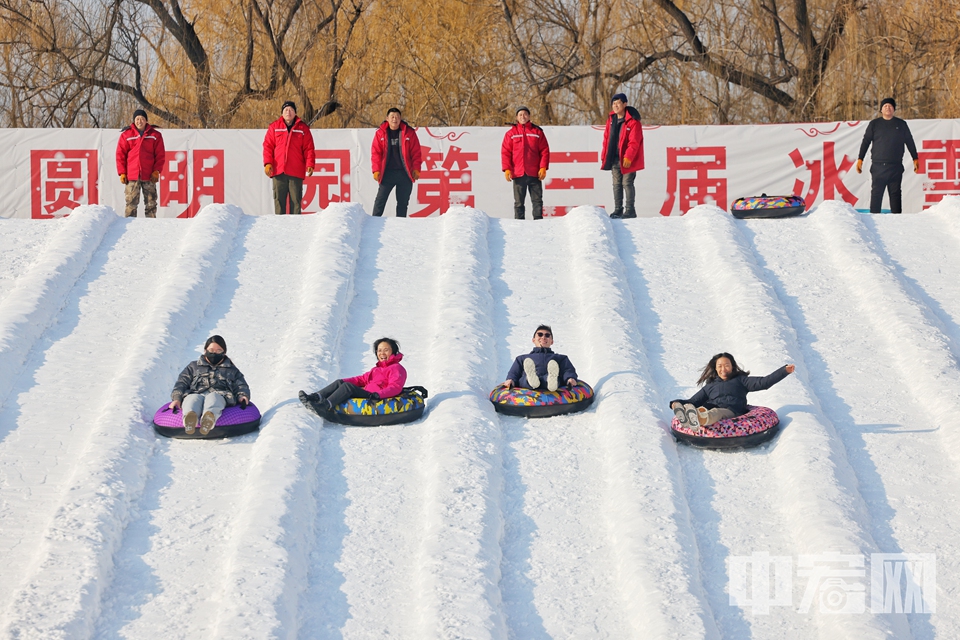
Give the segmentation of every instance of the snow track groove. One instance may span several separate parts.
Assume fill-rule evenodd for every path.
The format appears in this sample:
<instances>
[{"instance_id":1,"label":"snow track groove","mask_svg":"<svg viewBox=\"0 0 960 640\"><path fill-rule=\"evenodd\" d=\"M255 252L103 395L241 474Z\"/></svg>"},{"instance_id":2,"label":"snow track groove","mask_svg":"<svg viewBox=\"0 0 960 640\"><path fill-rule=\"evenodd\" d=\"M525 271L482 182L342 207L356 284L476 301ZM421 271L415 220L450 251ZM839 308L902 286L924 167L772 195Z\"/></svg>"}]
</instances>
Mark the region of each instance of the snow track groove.
<instances>
[{"instance_id":1,"label":"snow track groove","mask_svg":"<svg viewBox=\"0 0 960 640\"><path fill-rule=\"evenodd\" d=\"M132 243L125 233L107 257L103 276L91 282L88 295L80 299L81 310L76 325L61 342L101 353L117 352L124 354L118 368L102 366L115 361L100 359L100 367L84 372L109 381L99 394L77 394L78 386L67 383L53 386L62 393L59 403L75 406L73 449L76 462L62 478L51 496L55 510L10 607L5 629L17 638L88 638L100 609L100 597L112 572L114 553L119 547L131 504L137 500L145 482L144 466L156 442L143 423L142 399L159 380L166 360L172 356L168 337L172 328L191 328L210 299L214 285L238 226L240 211L233 206L208 207L192 225L192 232L183 238L172 267L164 267L169 254L158 251L174 234L156 234L153 226L160 221L125 221ZM141 316L136 302L118 307L93 299L94 295L124 298L132 282L110 283L111 261L124 273L125 260L144 261L153 257L153 268L142 268L136 275L151 282L134 283L144 290L147 313ZM97 307L116 316L114 328L97 316ZM166 277L157 284L155 273L166 272ZM184 226L179 220L159 224ZM58 407L58 403L49 403L46 410ZM82 311L89 299L89 314Z\"/></svg>"}]
</instances>

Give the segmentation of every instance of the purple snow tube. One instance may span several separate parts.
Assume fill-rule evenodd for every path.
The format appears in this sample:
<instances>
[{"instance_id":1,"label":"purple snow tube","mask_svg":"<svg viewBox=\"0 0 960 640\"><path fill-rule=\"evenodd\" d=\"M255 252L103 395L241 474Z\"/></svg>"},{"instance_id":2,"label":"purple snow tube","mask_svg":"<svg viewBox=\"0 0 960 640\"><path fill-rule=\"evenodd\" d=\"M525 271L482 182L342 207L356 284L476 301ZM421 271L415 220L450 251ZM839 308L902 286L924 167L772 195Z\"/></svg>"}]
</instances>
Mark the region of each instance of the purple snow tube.
<instances>
[{"instance_id":1,"label":"purple snow tube","mask_svg":"<svg viewBox=\"0 0 960 640\"><path fill-rule=\"evenodd\" d=\"M748 413L724 420L702 428L699 433L682 425L674 417L671 424L671 430L676 439L699 448L709 448L713 449L745 447L752 447L772 439L779 429L779 419L775 411L766 407L748 406Z\"/></svg>"},{"instance_id":2,"label":"purple snow tube","mask_svg":"<svg viewBox=\"0 0 960 640\"><path fill-rule=\"evenodd\" d=\"M154 416L153 422L154 430L160 435L167 437L189 439L215 439L242 435L257 430L261 421L261 415L257 407L253 403L249 403L244 410L238 405L228 407L224 410L211 431L206 435L201 435L199 428L191 435L186 435L183 420L183 413L181 409L174 410L169 408L169 402L158 409Z\"/></svg>"}]
</instances>

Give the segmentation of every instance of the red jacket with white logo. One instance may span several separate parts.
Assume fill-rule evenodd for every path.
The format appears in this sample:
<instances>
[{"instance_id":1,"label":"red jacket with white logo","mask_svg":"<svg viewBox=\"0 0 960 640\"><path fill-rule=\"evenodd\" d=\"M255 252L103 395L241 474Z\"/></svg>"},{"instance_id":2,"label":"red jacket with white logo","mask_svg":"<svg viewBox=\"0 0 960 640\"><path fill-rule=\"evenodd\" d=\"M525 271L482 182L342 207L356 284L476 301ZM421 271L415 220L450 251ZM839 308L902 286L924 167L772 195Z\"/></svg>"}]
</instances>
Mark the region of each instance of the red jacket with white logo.
<instances>
[{"instance_id":1,"label":"red jacket with white logo","mask_svg":"<svg viewBox=\"0 0 960 640\"><path fill-rule=\"evenodd\" d=\"M626 109L624 120L619 133L619 153L621 174L631 173L644 169L643 137L641 120L638 111L629 105ZM615 113L611 111L604 132L602 149L600 158L602 164L605 164L609 133ZM631 166L627 168L623 167L623 159L628 157L631 161Z\"/></svg>"},{"instance_id":2,"label":"red jacket with white logo","mask_svg":"<svg viewBox=\"0 0 960 640\"><path fill-rule=\"evenodd\" d=\"M412 181L414 180L413 171L421 171L422 157L420 143L416 131L402 120L399 127L400 135L401 158L406 172ZM388 158L388 138L387 131L389 127L388 121L384 121L374 134L371 150L372 173L380 172L378 183L383 180L385 170Z\"/></svg>"},{"instance_id":3,"label":"red jacket with white logo","mask_svg":"<svg viewBox=\"0 0 960 640\"><path fill-rule=\"evenodd\" d=\"M130 125L121 131L116 151L116 160L118 175L126 175L129 181L146 181L151 179L151 174L155 171L161 171L165 160L165 149L162 136L157 128L148 123L141 133L134 125Z\"/></svg>"},{"instance_id":4,"label":"red jacket with white logo","mask_svg":"<svg viewBox=\"0 0 960 640\"><path fill-rule=\"evenodd\" d=\"M549 169L549 145L544 132L540 127L529 122L522 125L518 123L514 124L506 133L503 140L501 152L502 160L502 171L511 171L514 177L527 176L537 177L540 168Z\"/></svg>"},{"instance_id":5,"label":"red jacket with white logo","mask_svg":"<svg viewBox=\"0 0 960 640\"><path fill-rule=\"evenodd\" d=\"M266 132L263 144L263 165L271 164L273 168L273 177L282 174L292 177L302 179L306 178L306 169L315 169L315 149L313 136L307 124L296 116L290 130L282 117L271 124Z\"/></svg>"}]
</instances>

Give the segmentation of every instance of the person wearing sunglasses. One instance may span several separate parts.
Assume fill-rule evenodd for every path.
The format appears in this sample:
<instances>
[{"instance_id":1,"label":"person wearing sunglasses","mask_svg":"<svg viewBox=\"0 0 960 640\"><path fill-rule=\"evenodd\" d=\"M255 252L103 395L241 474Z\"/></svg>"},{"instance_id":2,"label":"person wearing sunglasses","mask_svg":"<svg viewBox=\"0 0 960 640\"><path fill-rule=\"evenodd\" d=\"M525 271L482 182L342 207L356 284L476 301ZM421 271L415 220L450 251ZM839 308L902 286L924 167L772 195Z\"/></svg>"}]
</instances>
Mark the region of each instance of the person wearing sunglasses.
<instances>
[{"instance_id":1,"label":"person wearing sunglasses","mask_svg":"<svg viewBox=\"0 0 960 640\"><path fill-rule=\"evenodd\" d=\"M536 329L532 341L535 347L530 353L516 357L503 384L509 389L515 386L539 390L556 391L562 382L568 386L575 386L577 382L577 372L567 356L555 353L551 348L554 342L552 329L546 325L541 325Z\"/></svg>"}]
</instances>

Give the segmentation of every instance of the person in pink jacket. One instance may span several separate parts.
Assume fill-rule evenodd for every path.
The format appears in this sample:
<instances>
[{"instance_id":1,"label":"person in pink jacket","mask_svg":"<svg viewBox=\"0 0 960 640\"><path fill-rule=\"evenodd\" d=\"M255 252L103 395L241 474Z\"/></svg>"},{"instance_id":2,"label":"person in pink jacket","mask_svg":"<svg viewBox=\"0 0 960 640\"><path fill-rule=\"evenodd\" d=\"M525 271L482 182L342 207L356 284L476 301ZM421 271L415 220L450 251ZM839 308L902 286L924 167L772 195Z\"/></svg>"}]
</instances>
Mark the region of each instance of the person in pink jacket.
<instances>
[{"instance_id":1,"label":"person in pink jacket","mask_svg":"<svg viewBox=\"0 0 960 640\"><path fill-rule=\"evenodd\" d=\"M501 148L502 170L508 182L513 182L515 205L515 219L525 219L525 195L529 188L533 219L540 220L543 216L543 181L549 168L550 149L543 129L531 122L529 108L522 106L516 111L516 123L505 134Z\"/></svg>"},{"instance_id":2,"label":"person in pink jacket","mask_svg":"<svg viewBox=\"0 0 960 640\"><path fill-rule=\"evenodd\" d=\"M263 143L263 155L264 173L272 179L276 214L281 215L288 213L288 197L290 214L300 215L304 178L312 175L315 169L315 147L313 137L308 125L297 116L295 102L287 101L282 105L280 118L269 125Z\"/></svg>"},{"instance_id":3,"label":"person in pink jacket","mask_svg":"<svg viewBox=\"0 0 960 640\"><path fill-rule=\"evenodd\" d=\"M136 217L142 190L145 208L144 215L148 218L155 218L158 204L157 187L165 159L165 148L163 138L158 128L148 123L147 114L143 109L137 109L134 113L133 122L121 131L116 150L116 165L120 181L125 187L125 217Z\"/></svg>"},{"instance_id":4,"label":"person in pink jacket","mask_svg":"<svg viewBox=\"0 0 960 640\"><path fill-rule=\"evenodd\" d=\"M316 393L308 394L301 390L299 396L301 402L312 402L316 408L329 412L349 398L361 398L382 399L400 395L406 380L406 371L400 363L403 357L396 340L389 338L380 338L373 343L373 349L377 359L376 365L369 371L359 376L336 380Z\"/></svg>"}]
</instances>

